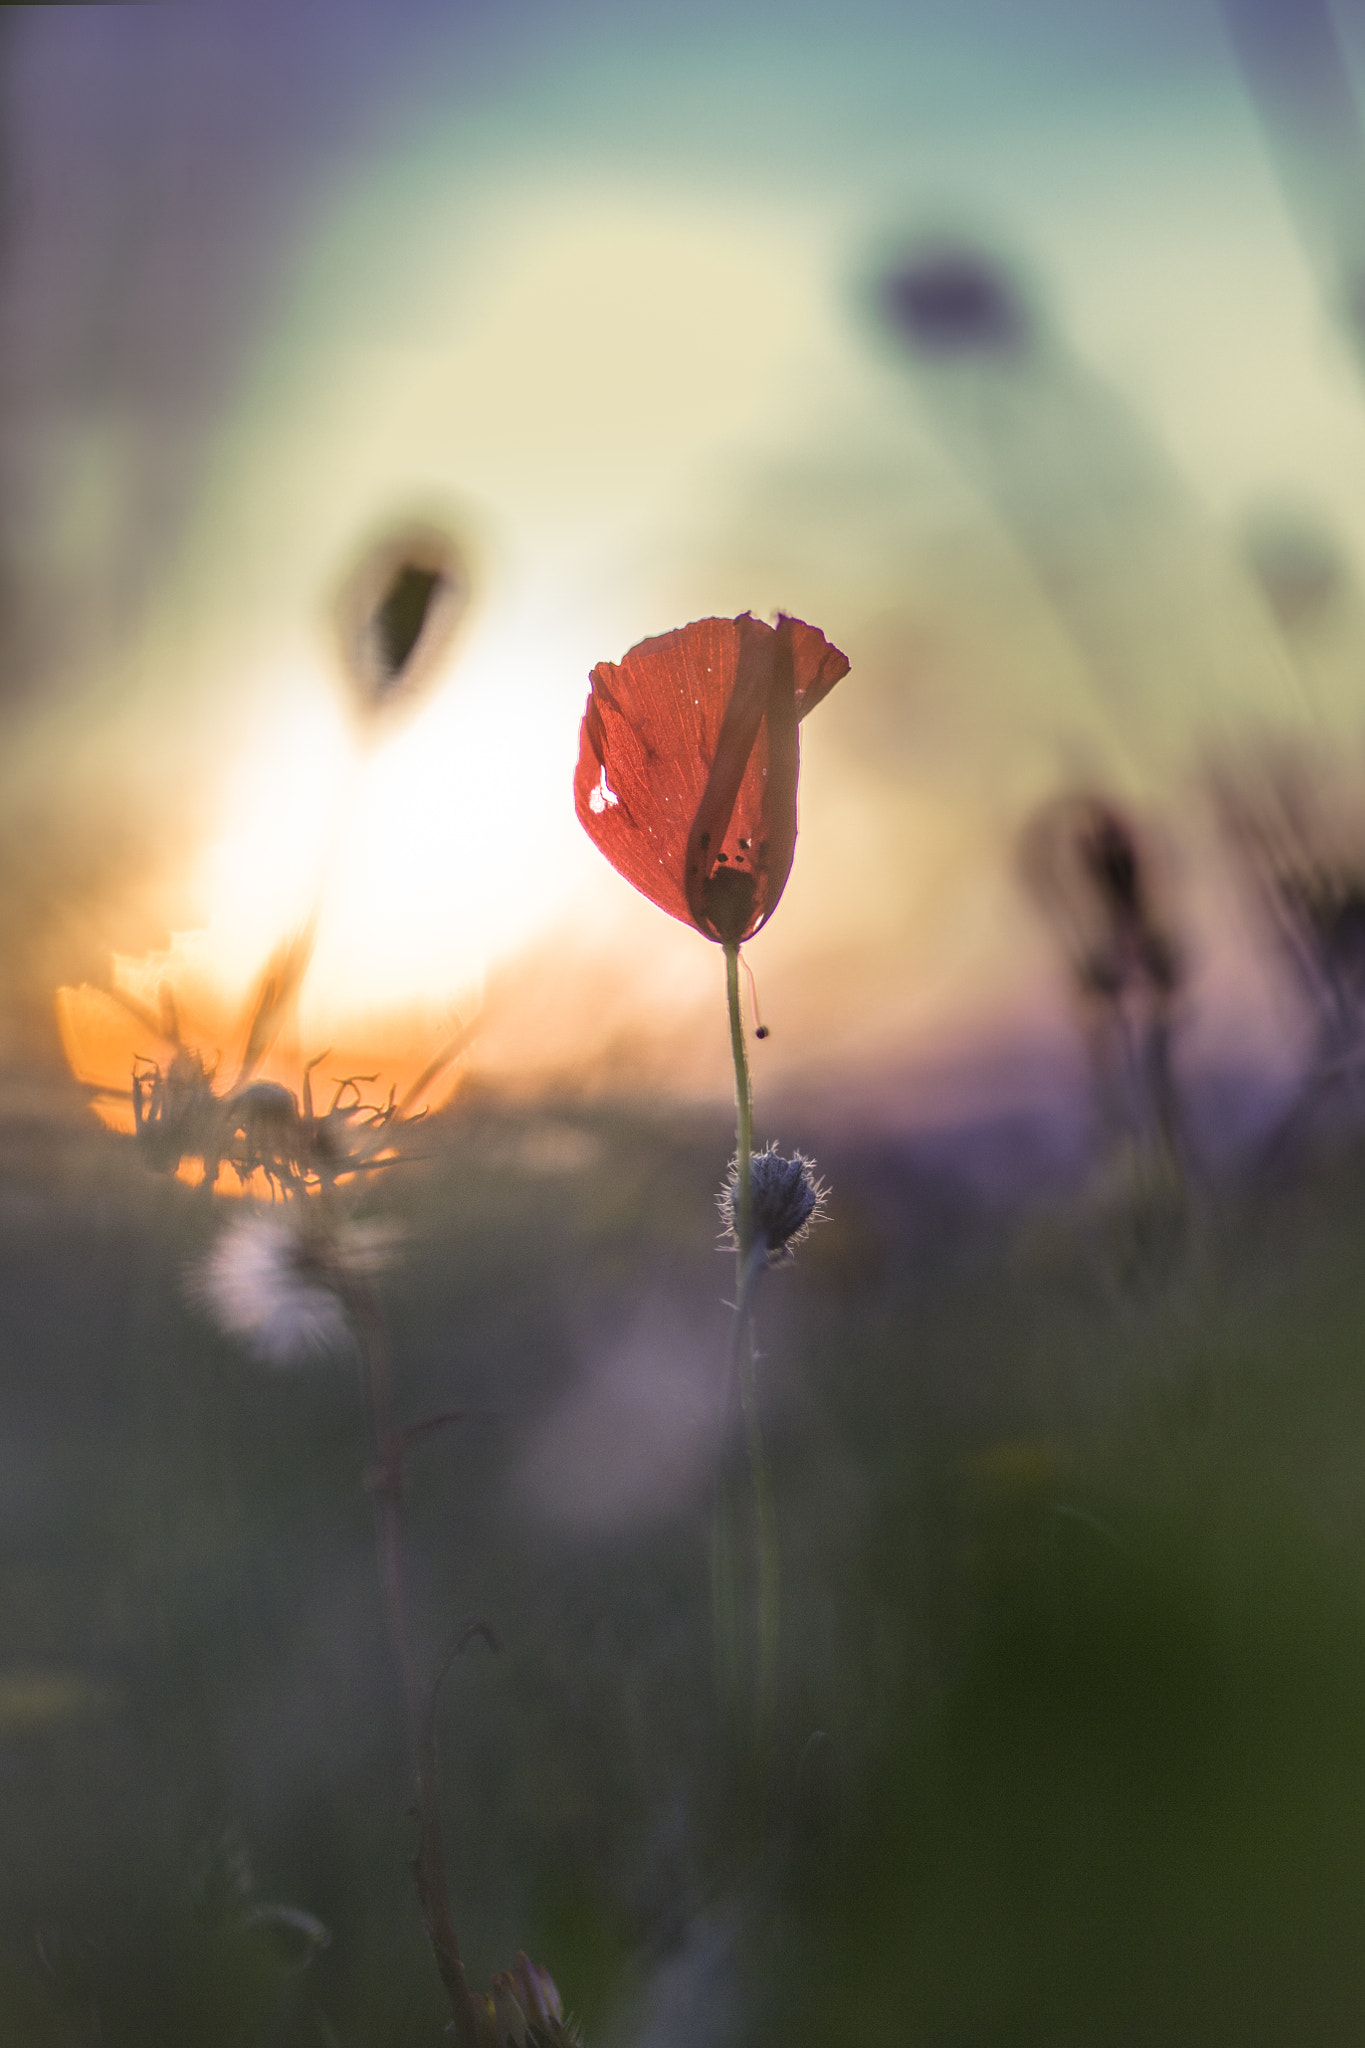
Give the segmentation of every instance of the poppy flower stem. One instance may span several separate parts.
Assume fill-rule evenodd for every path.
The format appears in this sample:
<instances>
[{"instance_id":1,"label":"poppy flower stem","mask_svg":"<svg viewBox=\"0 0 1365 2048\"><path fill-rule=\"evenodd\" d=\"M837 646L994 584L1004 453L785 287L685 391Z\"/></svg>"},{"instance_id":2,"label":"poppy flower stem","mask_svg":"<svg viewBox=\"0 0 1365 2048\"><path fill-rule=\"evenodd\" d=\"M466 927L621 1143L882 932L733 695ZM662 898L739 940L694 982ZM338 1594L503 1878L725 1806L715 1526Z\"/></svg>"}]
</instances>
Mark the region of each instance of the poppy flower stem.
<instances>
[{"instance_id":1,"label":"poppy flower stem","mask_svg":"<svg viewBox=\"0 0 1365 2048\"><path fill-rule=\"evenodd\" d=\"M738 1276L742 1287L752 1231L752 1185L751 1162L753 1131L752 1094L740 999L739 948L736 943L724 946L732 1057L734 1066L736 1107L736 1162L735 1231Z\"/></svg>"},{"instance_id":2,"label":"poppy flower stem","mask_svg":"<svg viewBox=\"0 0 1365 2048\"><path fill-rule=\"evenodd\" d=\"M754 1520L756 1657L754 1713L760 1768L767 1743L775 1680L779 1601L777 1528L769 1469L763 1442L757 1391L757 1361L753 1339L752 1302L758 1279L769 1259L766 1242L753 1243L752 1184L753 1117L752 1093L740 997L738 944L725 944L727 992L736 1099L736 1174L734 1210L738 1286L729 1383L737 1389L743 1424ZM721 1656L733 1666L736 1661L732 1643L724 1646ZM727 1604L733 1617L733 1591ZM729 1625L733 1642L733 1618Z\"/></svg>"},{"instance_id":3,"label":"poppy flower stem","mask_svg":"<svg viewBox=\"0 0 1365 2048\"><path fill-rule=\"evenodd\" d=\"M756 1540L756 1571L752 1582L741 1558L741 1528L744 1521L743 1485L732 1451L723 1456L718 1478L713 1541L713 1585L718 1683L725 1705L744 1723L748 1716L743 1701L745 1658L740 1646L741 1608L749 1603L744 1589L751 1584L756 1591L759 1649L755 1727L761 1746L766 1718L765 1700L771 1692L769 1643L775 1572L767 1562L775 1557L775 1526L758 1414L752 1316L757 1285L769 1259L762 1243L753 1245L741 1269L726 1367L723 1441L731 1446L741 1425Z\"/></svg>"},{"instance_id":4,"label":"poppy flower stem","mask_svg":"<svg viewBox=\"0 0 1365 2048\"><path fill-rule=\"evenodd\" d=\"M712 1592L716 1603L716 1671L723 1700L735 1705L741 1693L741 1650L739 1646L739 1517L735 1460L731 1451L740 1422L745 1423L745 1447L752 1448L746 1419L751 1407L751 1390L747 1384L753 1351L753 1294L768 1258L756 1244L741 1271L729 1351L724 1366L724 1408L722 1412L722 1457L716 1495Z\"/></svg>"},{"instance_id":5,"label":"poppy flower stem","mask_svg":"<svg viewBox=\"0 0 1365 2048\"><path fill-rule=\"evenodd\" d=\"M756 1547L756 1615L757 1653L755 1729L761 1765L766 1754L774 1700L779 1616L779 1560L776 1516L769 1468L763 1441L757 1394L757 1364L750 1307L745 1303L742 1312L742 1331L739 1349L739 1388L753 1501ZM758 1244L750 1254L749 1268L755 1276L767 1265L766 1247Z\"/></svg>"}]
</instances>

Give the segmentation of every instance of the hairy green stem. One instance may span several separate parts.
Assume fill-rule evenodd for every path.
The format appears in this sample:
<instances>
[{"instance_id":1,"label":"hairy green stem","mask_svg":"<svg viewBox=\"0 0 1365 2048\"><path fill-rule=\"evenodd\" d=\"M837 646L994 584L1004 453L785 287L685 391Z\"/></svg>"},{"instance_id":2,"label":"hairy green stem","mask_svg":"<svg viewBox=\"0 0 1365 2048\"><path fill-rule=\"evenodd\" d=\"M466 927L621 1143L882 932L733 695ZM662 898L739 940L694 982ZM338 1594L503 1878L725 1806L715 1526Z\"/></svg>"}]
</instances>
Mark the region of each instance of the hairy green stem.
<instances>
[{"instance_id":1,"label":"hairy green stem","mask_svg":"<svg viewBox=\"0 0 1365 2048\"><path fill-rule=\"evenodd\" d=\"M734 1065L737 1133L736 1138L736 1159L735 1232L737 1251L737 1276L741 1286L752 1230L751 1160L752 1146L752 1096L740 998L738 945L727 944L724 948L732 1059Z\"/></svg>"},{"instance_id":2,"label":"hairy green stem","mask_svg":"<svg viewBox=\"0 0 1365 2048\"><path fill-rule=\"evenodd\" d=\"M752 1324L746 1313L747 1332L740 1351L740 1397L743 1411L755 1520L757 1588L757 1663L755 1708L756 1734L761 1757L767 1751L775 1691L779 1620L779 1561L777 1526L769 1468L763 1441L758 1407L756 1364ZM760 1256L767 1258L762 1247L757 1247Z\"/></svg>"}]
</instances>

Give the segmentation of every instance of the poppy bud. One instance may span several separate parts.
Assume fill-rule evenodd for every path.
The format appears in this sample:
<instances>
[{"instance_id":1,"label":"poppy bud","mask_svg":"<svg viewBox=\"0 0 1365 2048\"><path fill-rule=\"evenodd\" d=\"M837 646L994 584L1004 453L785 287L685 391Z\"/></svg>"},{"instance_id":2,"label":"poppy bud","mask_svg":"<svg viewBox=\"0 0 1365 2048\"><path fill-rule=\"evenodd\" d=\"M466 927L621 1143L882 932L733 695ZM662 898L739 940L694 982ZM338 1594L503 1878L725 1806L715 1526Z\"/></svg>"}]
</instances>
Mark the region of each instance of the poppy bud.
<instances>
[{"instance_id":1,"label":"poppy bud","mask_svg":"<svg viewBox=\"0 0 1365 2048\"><path fill-rule=\"evenodd\" d=\"M750 1154L752 1243L765 1246L773 1264L788 1256L822 1214L827 1191L817 1177L814 1162L798 1151L788 1159L770 1145L765 1151ZM737 1242L736 1215L738 1179L737 1166L732 1164L730 1175L717 1200L729 1240Z\"/></svg>"}]
</instances>

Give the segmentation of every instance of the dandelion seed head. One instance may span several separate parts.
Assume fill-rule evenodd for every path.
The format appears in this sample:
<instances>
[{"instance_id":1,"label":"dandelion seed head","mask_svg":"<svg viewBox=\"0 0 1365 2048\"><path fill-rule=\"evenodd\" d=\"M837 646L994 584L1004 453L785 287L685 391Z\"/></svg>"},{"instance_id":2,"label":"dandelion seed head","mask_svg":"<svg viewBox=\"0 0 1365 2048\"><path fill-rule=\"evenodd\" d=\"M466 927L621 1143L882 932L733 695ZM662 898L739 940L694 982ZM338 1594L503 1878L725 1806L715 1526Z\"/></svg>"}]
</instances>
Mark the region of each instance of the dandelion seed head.
<instances>
[{"instance_id":1,"label":"dandelion seed head","mask_svg":"<svg viewBox=\"0 0 1365 2048\"><path fill-rule=\"evenodd\" d=\"M394 1247L394 1233L382 1223L320 1227L304 1205L279 1213L252 1213L233 1219L189 1278L188 1293L226 1333L262 1362L284 1370L346 1353L351 1347L350 1329L341 1292L347 1280L370 1275L388 1262Z\"/></svg>"}]
</instances>

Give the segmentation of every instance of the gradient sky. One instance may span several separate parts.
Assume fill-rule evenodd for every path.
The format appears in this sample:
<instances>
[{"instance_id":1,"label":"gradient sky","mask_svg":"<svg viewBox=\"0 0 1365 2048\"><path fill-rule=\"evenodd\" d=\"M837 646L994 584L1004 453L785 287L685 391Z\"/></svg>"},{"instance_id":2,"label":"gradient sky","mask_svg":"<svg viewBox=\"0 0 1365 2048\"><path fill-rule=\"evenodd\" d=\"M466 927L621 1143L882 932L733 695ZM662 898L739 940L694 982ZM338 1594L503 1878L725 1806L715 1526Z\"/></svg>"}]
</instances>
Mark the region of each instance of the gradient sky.
<instances>
[{"instance_id":1,"label":"gradient sky","mask_svg":"<svg viewBox=\"0 0 1365 2048\"><path fill-rule=\"evenodd\" d=\"M565 794L588 666L686 615L782 605L814 618L855 657L855 675L808 730L802 847L787 904L754 952L771 996L834 1061L934 1040L1031 1002L1046 944L1002 967L1001 931L1018 925L1006 841L1026 808L1077 767L1144 793L1174 789L1210 730L1356 734L1353 614L1306 684L1236 568L1236 526L1267 500L1310 512L1352 560L1365 545L1365 412L1355 363L1331 324L1215 6L1057 4L627 7L126 6L19 10L9 43L4 515L7 558L20 595L11 688L31 691L12 770L74 816L111 803L141 822L138 920L103 904L110 946L141 955L150 923L201 931L199 963L238 987L320 885L329 899L315 976L319 1016L383 992L439 1010L545 934L581 957L583 1030L626 1029L640 1005L603 999L603 959L646 959L687 1042L712 962L695 937L633 902L578 837ZM871 316L870 284L888 251L929 230L982 239L1027 281L1051 336L1027 429L1054 503L1092 551L1062 535L1056 575L1085 580L1085 619L1058 617L1016 516L1033 485L1001 475L954 400L911 375ZM477 599L449 669L410 728L377 757L355 761L325 632L326 600L364 536L416 507L450 519L471 556Z\"/></svg>"}]
</instances>

